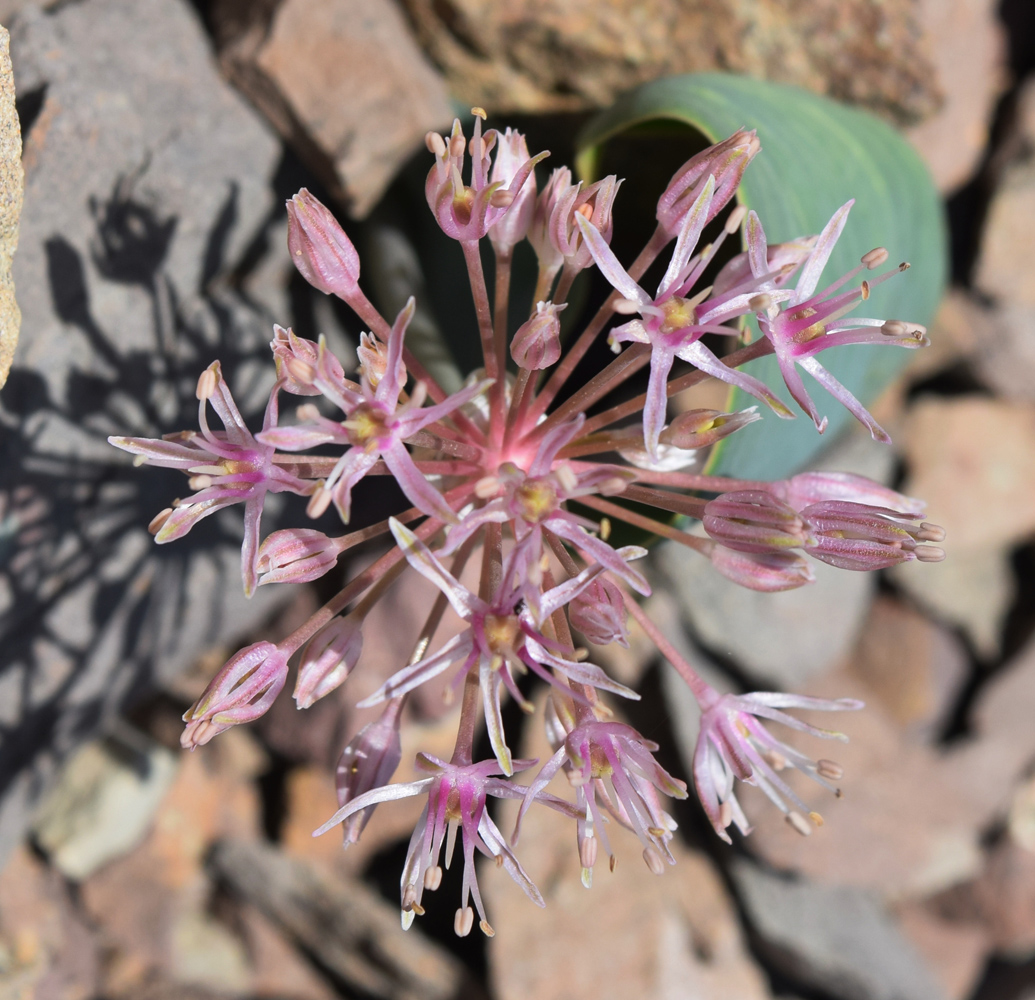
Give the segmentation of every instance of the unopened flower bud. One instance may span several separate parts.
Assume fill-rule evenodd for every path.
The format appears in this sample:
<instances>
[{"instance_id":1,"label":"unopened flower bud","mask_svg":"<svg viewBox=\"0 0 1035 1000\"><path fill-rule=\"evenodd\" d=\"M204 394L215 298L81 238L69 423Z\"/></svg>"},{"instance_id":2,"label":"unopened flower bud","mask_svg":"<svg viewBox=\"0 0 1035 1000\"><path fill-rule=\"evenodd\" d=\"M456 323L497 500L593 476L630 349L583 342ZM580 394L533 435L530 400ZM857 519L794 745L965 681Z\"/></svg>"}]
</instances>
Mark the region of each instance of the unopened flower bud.
<instances>
[{"instance_id":1,"label":"unopened flower bud","mask_svg":"<svg viewBox=\"0 0 1035 1000\"><path fill-rule=\"evenodd\" d=\"M686 214L697 199L710 174L715 176L715 187L712 202L707 216L709 222L720 212L735 194L747 165L761 147L754 131L742 130L696 155L686 162L673 177L660 198L657 207L657 219L670 237L675 237L679 232Z\"/></svg>"},{"instance_id":2,"label":"unopened flower bud","mask_svg":"<svg viewBox=\"0 0 1035 1000\"><path fill-rule=\"evenodd\" d=\"M322 360L320 345L312 341L298 337L291 330L274 325L274 338L270 344L274 357L278 378L284 381L284 390L297 395L319 395L322 391L314 385L318 374L323 372L337 384L344 382L344 369L336 357L324 347Z\"/></svg>"},{"instance_id":3,"label":"unopened flower bud","mask_svg":"<svg viewBox=\"0 0 1035 1000\"><path fill-rule=\"evenodd\" d=\"M303 653L294 693L294 697L299 708L307 708L342 684L358 661L362 650L362 619L350 615L334 619L311 639Z\"/></svg>"},{"instance_id":4,"label":"unopened flower bud","mask_svg":"<svg viewBox=\"0 0 1035 1000\"><path fill-rule=\"evenodd\" d=\"M490 226L488 236L496 252L508 252L526 236L535 209L536 199L536 184L534 172L529 173L519 191L513 192L507 189L529 157L525 136L508 128L499 138L496 156L490 176L491 183L500 183L504 186L493 194L492 203L500 207L510 206L508 212Z\"/></svg>"},{"instance_id":5,"label":"unopened flower bud","mask_svg":"<svg viewBox=\"0 0 1035 1000\"><path fill-rule=\"evenodd\" d=\"M661 432L660 441L664 444L668 444L683 449L695 449L708 446L728 436L743 427L762 418L756 405L741 411L728 413L707 409L694 409L681 413Z\"/></svg>"},{"instance_id":6,"label":"unopened flower bud","mask_svg":"<svg viewBox=\"0 0 1035 1000\"><path fill-rule=\"evenodd\" d=\"M794 589L814 582L814 574L807 561L796 553L783 552L749 553L729 548L723 545L716 545L710 554L711 562L722 575L741 586L760 592L776 592Z\"/></svg>"},{"instance_id":7,"label":"unopened flower bud","mask_svg":"<svg viewBox=\"0 0 1035 1000\"><path fill-rule=\"evenodd\" d=\"M396 698L389 701L379 718L366 726L350 741L343 751L336 769L336 786L340 808L368 791L388 784L395 772L401 758L400 724L403 698ZM343 824L345 846L357 842L376 806L372 806L348 817ZM441 869L438 869L438 882L441 883ZM430 890L438 887L425 883Z\"/></svg>"},{"instance_id":8,"label":"unopened flower bud","mask_svg":"<svg viewBox=\"0 0 1035 1000\"><path fill-rule=\"evenodd\" d=\"M571 625L595 645L606 645L615 642L628 649L627 613L621 593L615 584L603 577L597 577L584 590L571 600L568 607Z\"/></svg>"},{"instance_id":9,"label":"unopened flower bud","mask_svg":"<svg viewBox=\"0 0 1035 1000\"><path fill-rule=\"evenodd\" d=\"M842 569L867 571L885 568L914 559L922 561L939 561L945 556L942 549L918 543L944 538L944 532L937 526L924 523L916 526L910 516L888 508L843 501L825 501L803 508L801 515L811 533L805 548L813 557Z\"/></svg>"},{"instance_id":10,"label":"unopened flower bud","mask_svg":"<svg viewBox=\"0 0 1035 1000\"><path fill-rule=\"evenodd\" d=\"M829 500L847 501L877 507L888 508L916 519L926 507L925 501L907 496L880 483L859 475L839 472L812 471L799 474L787 480L772 483L769 488L777 496L799 512L809 505Z\"/></svg>"},{"instance_id":11,"label":"unopened flower bud","mask_svg":"<svg viewBox=\"0 0 1035 1000\"><path fill-rule=\"evenodd\" d=\"M591 222L605 242L610 243L613 230L613 203L622 182L614 175L609 175L583 189L581 184L569 188L557 202L550 217L548 234L553 246L561 256L566 267L574 271L580 271L592 265L595 261L575 219L575 215L580 214Z\"/></svg>"},{"instance_id":12,"label":"unopened flower bud","mask_svg":"<svg viewBox=\"0 0 1035 1000\"><path fill-rule=\"evenodd\" d=\"M304 187L286 203L289 223L288 244L292 260L306 281L321 291L335 295L347 301L357 289L360 272L360 263L358 254L349 238L328 209Z\"/></svg>"},{"instance_id":13,"label":"unopened flower bud","mask_svg":"<svg viewBox=\"0 0 1035 1000\"><path fill-rule=\"evenodd\" d=\"M561 352L559 312L566 308L566 304L556 305L547 301L539 301L536 307L536 314L527 321L517 330L511 343L511 355L516 364L528 370L541 370L551 366L559 360Z\"/></svg>"},{"instance_id":14,"label":"unopened flower bud","mask_svg":"<svg viewBox=\"0 0 1035 1000\"><path fill-rule=\"evenodd\" d=\"M256 568L258 573L258 585L287 582L296 583L313 581L321 577L335 565L339 554L338 542L318 530L301 528L279 530L270 534L263 542L258 551Z\"/></svg>"},{"instance_id":15,"label":"unopened flower bud","mask_svg":"<svg viewBox=\"0 0 1035 1000\"><path fill-rule=\"evenodd\" d=\"M237 724L253 721L263 715L270 707L284 685L288 670L288 655L270 642L262 641L246 647L232 656L216 675L196 703L182 716L187 725L181 737L181 745L187 750L209 742L215 735Z\"/></svg>"},{"instance_id":16,"label":"unopened flower bud","mask_svg":"<svg viewBox=\"0 0 1035 1000\"><path fill-rule=\"evenodd\" d=\"M767 492L759 490L743 490L724 494L706 504L702 523L708 535L727 547L750 553L768 553L801 546L807 541L808 535L803 519L788 505Z\"/></svg>"}]
</instances>

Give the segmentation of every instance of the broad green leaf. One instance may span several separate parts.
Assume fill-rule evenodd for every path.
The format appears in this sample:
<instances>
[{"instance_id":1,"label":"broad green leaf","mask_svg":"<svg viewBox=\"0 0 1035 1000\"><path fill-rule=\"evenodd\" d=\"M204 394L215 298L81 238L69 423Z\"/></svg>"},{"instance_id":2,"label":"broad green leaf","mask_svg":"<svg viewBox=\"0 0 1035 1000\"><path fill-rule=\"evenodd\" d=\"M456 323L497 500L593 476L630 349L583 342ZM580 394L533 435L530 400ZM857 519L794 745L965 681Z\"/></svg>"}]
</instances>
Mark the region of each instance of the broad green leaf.
<instances>
[{"instance_id":1,"label":"broad green leaf","mask_svg":"<svg viewBox=\"0 0 1035 1000\"><path fill-rule=\"evenodd\" d=\"M771 244L818 232L838 207L853 197L857 200L819 287L854 267L864 253L876 246L888 247L892 263L907 259L913 268L875 289L870 299L858 307L857 314L929 324L943 291L947 272L947 237L940 199L920 158L896 131L867 113L788 85L723 74L693 74L657 80L632 92L588 123L578 140L580 174L592 177L602 146L610 138L646 122L677 121L693 127L714 143L742 127L756 129L763 149L747 168L738 199L759 214ZM831 422L822 438L800 410L794 422L768 414L727 441L712 465L714 472L760 478L778 478L804 466L853 418L805 373L804 379L820 410ZM913 352L890 346L848 346L820 354L820 361L865 404L870 403L909 360ZM745 366L793 406L772 356ZM736 409L756 402L737 390L731 404Z\"/></svg>"}]
</instances>

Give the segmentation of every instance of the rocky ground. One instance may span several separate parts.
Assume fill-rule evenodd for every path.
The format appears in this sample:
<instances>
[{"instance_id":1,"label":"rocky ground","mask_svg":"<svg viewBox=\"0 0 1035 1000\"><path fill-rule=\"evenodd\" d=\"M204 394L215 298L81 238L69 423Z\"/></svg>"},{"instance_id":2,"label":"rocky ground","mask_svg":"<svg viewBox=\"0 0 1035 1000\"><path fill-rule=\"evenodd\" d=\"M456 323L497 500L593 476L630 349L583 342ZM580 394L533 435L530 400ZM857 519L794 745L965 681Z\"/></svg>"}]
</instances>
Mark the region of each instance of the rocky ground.
<instances>
[{"instance_id":1,"label":"rocky ground","mask_svg":"<svg viewBox=\"0 0 1035 1000\"><path fill-rule=\"evenodd\" d=\"M475 0L83 0L45 4L0 0L0 22L9 27L24 147L25 202L13 274L22 316L22 340L0 400L0 614L0 1000L144 1000L396 998L701 998L705 1000L1021 1000L1035 995L1035 81L1035 22L1026 0L775 2L677 4L674 0L482 3ZM558 136L623 89L660 74L719 67L764 74L862 104L902 126L927 161L949 207L954 283L931 330L933 343L877 405L897 445L892 454L853 434L833 444L822 464L862 472L929 500L929 519L947 527L949 559L867 577L831 572L812 588L769 597L737 589L663 546L654 556L651 614L716 684L865 698L869 707L847 724L845 799L831 802L803 789L828 822L804 840L752 796L745 797L756 832L728 849L714 838L693 798L679 809L678 866L657 880L644 871L633 838L619 839L617 871L582 889L570 829L547 810L528 816L521 858L548 901L537 911L502 873L487 871L483 883L498 935L454 939L450 901L438 899L408 936L398 928L397 875L416 813L411 803L380 808L357 847L309 835L335 809L333 763L360 716L352 706L380 682L362 673L303 717L283 701L258 725L226 734L193 755L179 751L180 716L228 653L254 636L286 633L316 605L316 592L240 597L234 519L206 521L186 542L156 552L143 528L178 482L115 465L103 437L190 425L197 371L217 356L251 413L262 401L265 346L273 320L354 344L357 325L298 279L285 252L283 199L304 183L349 213L376 299L390 312L426 278L400 217L408 210L405 167L426 129L448 125L452 97L515 113ZM645 694L629 720L661 744L664 763L685 777L696 731L693 703L666 666L637 641L608 667ZM413 644L402 627L429 594L407 582L378 606L366 634L391 664ZM418 702L404 732L404 762L419 748L449 754L451 722L433 691ZM413 332L435 332L430 308L415 319ZM527 753L543 755L542 735L527 732Z\"/></svg>"}]
</instances>

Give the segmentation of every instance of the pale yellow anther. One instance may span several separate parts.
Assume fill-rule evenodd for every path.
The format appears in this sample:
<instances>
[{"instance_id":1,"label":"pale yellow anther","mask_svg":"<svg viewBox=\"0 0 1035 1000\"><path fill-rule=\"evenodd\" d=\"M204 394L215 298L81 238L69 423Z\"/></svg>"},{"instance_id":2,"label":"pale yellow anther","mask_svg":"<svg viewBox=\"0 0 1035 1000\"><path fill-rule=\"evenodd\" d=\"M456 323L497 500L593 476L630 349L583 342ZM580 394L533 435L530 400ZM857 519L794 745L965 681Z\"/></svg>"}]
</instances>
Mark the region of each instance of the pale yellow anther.
<instances>
[{"instance_id":1,"label":"pale yellow anther","mask_svg":"<svg viewBox=\"0 0 1035 1000\"><path fill-rule=\"evenodd\" d=\"M495 936L495 931L487 921L483 919L480 921L479 926L483 934L487 937L491 938Z\"/></svg>"},{"instance_id":2,"label":"pale yellow anther","mask_svg":"<svg viewBox=\"0 0 1035 1000\"><path fill-rule=\"evenodd\" d=\"M482 119L483 121L487 119L487 112L483 108L479 106L471 107L471 114Z\"/></svg>"},{"instance_id":3,"label":"pale yellow anther","mask_svg":"<svg viewBox=\"0 0 1035 1000\"><path fill-rule=\"evenodd\" d=\"M748 211L747 207L743 205L738 205L730 214L727 219L724 228L726 233L731 235L739 229Z\"/></svg>"},{"instance_id":4,"label":"pale yellow anther","mask_svg":"<svg viewBox=\"0 0 1035 1000\"><path fill-rule=\"evenodd\" d=\"M882 265L888 260L889 254L886 248L882 247L872 249L861 258L861 263L865 265L870 271Z\"/></svg>"},{"instance_id":5,"label":"pale yellow anther","mask_svg":"<svg viewBox=\"0 0 1035 1000\"><path fill-rule=\"evenodd\" d=\"M803 836L811 836L812 829L807 820L799 812L791 811L785 815L785 821L800 834Z\"/></svg>"},{"instance_id":6,"label":"pale yellow anther","mask_svg":"<svg viewBox=\"0 0 1035 1000\"><path fill-rule=\"evenodd\" d=\"M730 826L733 820L733 812L732 807L729 801L722 801L719 807L719 823L722 828Z\"/></svg>"},{"instance_id":7,"label":"pale yellow anther","mask_svg":"<svg viewBox=\"0 0 1035 1000\"><path fill-rule=\"evenodd\" d=\"M316 375L316 369L308 363L298 358L289 358L286 363L286 367L289 373L295 381L304 384L309 385L314 382Z\"/></svg>"},{"instance_id":8,"label":"pale yellow anther","mask_svg":"<svg viewBox=\"0 0 1035 1000\"><path fill-rule=\"evenodd\" d=\"M196 396L199 401L207 400L211 398L216 390L218 380L215 371L210 367L203 371L198 380L196 392Z\"/></svg>"},{"instance_id":9,"label":"pale yellow anther","mask_svg":"<svg viewBox=\"0 0 1035 1000\"><path fill-rule=\"evenodd\" d=\"M638 301L628 299L620 298L615 301L612 308L614 312L623 315L631 315L638 314L641 307Z\"/></svg>"},{"instance_id":10,"label":"pale yellow anther","mask_svg":"<svg viewBox=\"0 0 1035 1000\"><path fill-rule=\"evenodd\" d=\"M610 519L606 517L602 517L600 522L599 529L599 535L602 541L607 541L611 534L612 527Z\"/></svg>"},{"instance_id":11,"label":"pale yellow anther","mask_svg":"<svg viewBox=\"0 0 1035 1000\"><path fill-rule=\"evenodd\" d=\"M445 155L447 150L445 141L439 133L430 130L425 137L425 143L428 150L436 156L440 158Z\"/></svg>"},{"instance_id":12,"label":"pale yellow anther","mask_svg":"<svg viewBox=\"0 0 1035 1000\"><path fill-rule=\"evenodd\" d=\"M193 476L188 479L188 484L191 489L195 491L200 491L206 489L212 485L213 481L211 476L202 474Z\"/></svg>"},{"instance_id":13,"label":"pale yellow anther","mask_svg":"<svg viewBox=\"0 0 1035 1000\"><path fill-rule=\"evenodd\" d=\"M148 532L153 535L157 534L161 529L173 511L173 507L167 507L158 513L148 524Z\"/></svg>"},{"instance_id":14,"label":"pale yellow anther","mask_svg":"<svg viewBox=\"0 0 1035 1000\"><path fill-rule=\"evenodd\" d=\"M824 820L821 814L815 811L811 811L808 816L817 827L822 827L824 824Z\"/></svg>"}]
</instances>

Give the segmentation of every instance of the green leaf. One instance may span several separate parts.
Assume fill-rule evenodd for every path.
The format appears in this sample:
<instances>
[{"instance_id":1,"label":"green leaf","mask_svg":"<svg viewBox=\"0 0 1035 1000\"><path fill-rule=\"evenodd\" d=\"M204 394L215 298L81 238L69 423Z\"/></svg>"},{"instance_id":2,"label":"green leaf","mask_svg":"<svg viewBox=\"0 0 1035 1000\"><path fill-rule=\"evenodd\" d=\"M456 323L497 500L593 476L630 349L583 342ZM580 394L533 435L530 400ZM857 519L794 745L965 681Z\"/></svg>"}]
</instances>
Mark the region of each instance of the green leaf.
<instances>
[{"instance_id":1,"label":"green leaf","mask_svg":"<svg viewBox=\"0 0 1035 1000\"><path fill-rule=\"evenodd\" d=\"M857 314L929 324L943 292L947 273L947 236L941 201L920 158L896 131L871 115L791 86L724 74L693 74L657 80L631 92L587 124L578 140L580 175L593 176L603 144L610 138L646 122L676 121L694 127L713 143L741 128L756 128L763 149L747 169L737 198L758 213L771 244L819 232L838 207L853 197L857 200L823 278L828 283L856 265L863 254L877 246L888 247L892 263L908 259L913 268L876 289ZM799 411L794 421L782 420L770 413L726 441L712 463L712 471L754 478L778 479L806 465L853 418L805 373L803 377L820 410L831 422L821 438L809 418ZM820 361L865 404L870 403L910 359L912 351L890 346L848 346L824 352ZM744 366L792 405L773 357ZM756 401L735 389L731 406L739 409Z\"/></svg>"}]
</instances>

